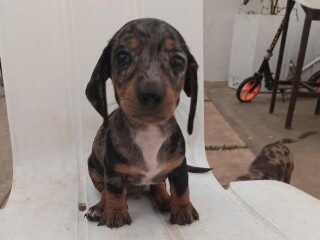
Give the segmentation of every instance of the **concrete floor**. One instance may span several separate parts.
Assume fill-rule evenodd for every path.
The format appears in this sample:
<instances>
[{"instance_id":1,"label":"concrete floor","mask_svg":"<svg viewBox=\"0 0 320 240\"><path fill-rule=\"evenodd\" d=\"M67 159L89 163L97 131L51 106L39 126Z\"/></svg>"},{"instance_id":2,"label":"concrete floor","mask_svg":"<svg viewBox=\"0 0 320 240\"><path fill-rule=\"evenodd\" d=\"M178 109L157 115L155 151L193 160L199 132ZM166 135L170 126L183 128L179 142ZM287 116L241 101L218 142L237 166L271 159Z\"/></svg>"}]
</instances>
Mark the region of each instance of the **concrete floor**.
<instances>
[{"instance_id":1,"label":"concrete floor","mask_svg":"<svg viewBox=\"0 0 320 240\"><path fill-rule=\"evenodd\" d=\"M226 82L211 83L206 82L205 87L205 91L207 95L227 122L246 144L255 155L260 152L263 146L269 143L285 137L294 138L307 131L314 130L320 132L320 115L314 115L314 111L316 103L316 99L305 99L299 98L296 107L292 127L293 129L287 131L284 127L288 104L290 95L286 96L283 104L280 95L277 101L274 114L269 114L269 105L272 94L260 94L250 103L241 103L236 99L235 90L228 88ZM320 134L317 134L297 143L287 145L294 154L295 163L295 167L291 184L317 198L320 199L320 180L319 176L320 168ZM226 170L230 175L233 170L237 173L242 164L237 162L241 161L235 157L230 161L219 167ZM241 156L241 158L246 158L246 156Z\"/></svg>"}]
</instances>

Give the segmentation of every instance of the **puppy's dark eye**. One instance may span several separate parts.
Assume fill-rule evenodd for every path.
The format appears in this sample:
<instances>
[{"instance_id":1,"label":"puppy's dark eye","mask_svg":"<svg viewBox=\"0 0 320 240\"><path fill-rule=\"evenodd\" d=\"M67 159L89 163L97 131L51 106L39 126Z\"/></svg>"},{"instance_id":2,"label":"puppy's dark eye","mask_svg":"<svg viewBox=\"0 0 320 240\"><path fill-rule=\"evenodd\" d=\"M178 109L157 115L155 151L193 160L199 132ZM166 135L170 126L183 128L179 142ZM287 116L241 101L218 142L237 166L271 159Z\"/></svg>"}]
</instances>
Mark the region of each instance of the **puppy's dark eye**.
<instances>
[{"instance_id":1,"label":"puppy's dark eye","mask_svg":"<svg viewBox=\"0 0 320 240\"><path fill-rule=\"evenodd\" d=\"M170 64L173 70L179 72L185 69L185 61L182 57L178 56L173 56L171 59Z\"/></svg>"},{"instance_id":2,"label":"puppy's dark eye","mask_svg":"<svg viewBox=\"0 0 320 240\"><path fill-rule=\"evenodd\" d=\"M117 53L116 58L116 64L120 67L124 67L131 63L131 57L128 52L123 51L119 51L121 52Z\"/></svg>"}]
</instances>

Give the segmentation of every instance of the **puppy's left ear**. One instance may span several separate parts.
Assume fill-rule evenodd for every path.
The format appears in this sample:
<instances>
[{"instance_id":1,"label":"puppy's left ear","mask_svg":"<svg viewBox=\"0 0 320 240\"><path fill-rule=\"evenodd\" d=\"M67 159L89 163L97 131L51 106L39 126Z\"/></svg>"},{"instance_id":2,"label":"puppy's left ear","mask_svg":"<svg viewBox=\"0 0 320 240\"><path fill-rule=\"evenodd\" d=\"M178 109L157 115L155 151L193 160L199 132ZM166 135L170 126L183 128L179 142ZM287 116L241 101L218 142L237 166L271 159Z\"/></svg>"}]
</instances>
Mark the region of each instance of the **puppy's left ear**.
<instances>
[{"instance_id":1,"label":"puppy's left ear","mask_svg":"<svg viewBox=\"0 0 320 240\"><path fill-rule=\"evenodd\" d=\"M111 40L108 45L104 50L97 63L91 76L91 78L86 88L86 95L88 99L93 106L97 111L104 119L104 124L108 125L108 115L106 95L106 83L107 79L111 76L111 55L113 44L113 40Z\"/></svg>"},{"instance_id":2,"label":"puppy's left ear","mask_svg":"<svg viewBox=\"0 0 320 240\"><path fill-rule=\"evenodd\" d=\"M186 72L184 87L184 90L187 96L191 98L189 115L188 122L188 133L191 135L193 131L194 119L196 110L198 93L198 86L197 75L198 65L195 59L192 54L188 51L187 50L188 64Z\"/></svg>"}]
</instances>

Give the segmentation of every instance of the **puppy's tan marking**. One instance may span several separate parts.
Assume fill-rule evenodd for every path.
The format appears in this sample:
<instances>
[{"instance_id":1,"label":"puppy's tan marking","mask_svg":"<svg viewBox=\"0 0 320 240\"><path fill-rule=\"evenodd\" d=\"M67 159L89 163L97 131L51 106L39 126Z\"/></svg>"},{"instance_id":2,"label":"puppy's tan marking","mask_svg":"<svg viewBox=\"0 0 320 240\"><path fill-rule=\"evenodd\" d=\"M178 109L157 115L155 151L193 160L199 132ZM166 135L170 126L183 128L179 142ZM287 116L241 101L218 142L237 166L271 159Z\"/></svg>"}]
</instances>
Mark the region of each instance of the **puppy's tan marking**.
<instances>
[{"instance_id":1,"label":"puppy's tan marking","mask_svg":"<svg viewBox=\"0 0 320 240\"><path fill-rule=\"evenodd\" d=\"M142 119L150 124L155 124L167 121L173 114L176 108L180 94L182 88L184 83L183 81L179 82L179 86L174 86L170 83L168 79L162 79L165 83L165 89L166 94L162 104L158 106L156 110L151 113L146 114L145 109L141 107L137 99L138 99L137 92L139 81L134 78L134 81L130 81L125 83L120 86L118 85L116 79L115 74L112 80L119 99L121 108L129 115L135 118L136 120L141 121Z\"/></svg>"},{"instance_id":2,"label":"puppy's tan marking","mask_svg":"<svg viewBox=\"0 0 320 240\"><path fill-rule=\"evenodd\" d=\"M162 182L158 184L150 185L150 191L151 195L159 210L165 212L170 211L170 196L167 191L166 188L166 184L164 180L163 182Z\"/></svg>"},{"instance_id":3,"label":"puppy's tan marking","mask_svg":"<svg viewBox=\"0 0 320 240\"><path fill-rule=\"evenodd\" d=\"M145 173L145 171L144 171L140 168L130 165L126 164L117 164L115 167L115 171L116 171L122 174L129 175L144 175Z\"/></svg>"},{"instance_id":4,"label":"puppy's tan marking","mask_svg":"<svg viewBox=\"0 0 320 240\"><path fill-rule=\"evenodd\" d=\"M117 80L112 79L113 84L115 87L116 94L118 95L120 107L124 110L124 112L128 113L128 111L135 109L138 104L136 93L137 91L137 81L130 81L125 83L120 86L119 87L116 81Z\"/></svg>"},{"instance_id":5,"label":"puppy's tan marking","mask_svg":"<svg viewBox=\"0 0 320 240\"><path fill-rule=\"evenodd\" d=\"M166 176L176 168L181 165L181 164L183 160L183 156L178 156L171 159L164 165L162 165L160 170L157 174L153 176L154 182L157 182L157 179L162 179Z\"/></svg>"},{"instance_id":6,"label":"puppy's tan marking","mask_svg":"<svg viewBox=\"0 0 320 240\"><path fill-rule=\"evenodd\" d=\"M96 189L101 193L104 188L103 177L97 173L94 169L90 169L89 172L90 177Z\"/></svg>"},{"instance_id":7,"label":"puppy's tan marking","mask_svg":"<svg viewBox=\"0 0 320 240\"><path fill-rule=\"evenodd\" d=\"M130 50L135 50L137 49L139 45L139 41L135 38L132 38L128 40L127 45L128 46Z\"/></svg>"},{"instance_id":8,"label":"puppy's tan marking","mask_svg":"<svg viewBox=\"0 0 320 240\"><path fill-rule=\"evenodd\" d=\"M171 39L169 38L165 40L164 45L165 50L170 51L174 49L175 47L175 42Z\"/></svg>"}]
</instances>

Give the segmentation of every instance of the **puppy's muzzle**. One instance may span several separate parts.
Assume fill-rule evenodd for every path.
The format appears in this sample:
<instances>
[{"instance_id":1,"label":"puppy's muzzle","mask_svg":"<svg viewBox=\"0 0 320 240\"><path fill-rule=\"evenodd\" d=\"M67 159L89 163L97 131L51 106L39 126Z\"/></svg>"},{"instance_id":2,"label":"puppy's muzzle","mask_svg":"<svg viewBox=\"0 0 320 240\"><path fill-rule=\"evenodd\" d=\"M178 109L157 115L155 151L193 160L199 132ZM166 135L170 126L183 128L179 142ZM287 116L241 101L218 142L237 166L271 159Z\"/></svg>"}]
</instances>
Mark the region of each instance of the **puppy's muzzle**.
<instances>
[{"instance_id":1,"label":"puppy's muzzle","mask_svg":"<svg viewBox=\"0 0 320 240\"><path fill-rule=\"evenodd\" d=\"M163 102L164 98L164 92L161 88L152 86L147 86L139 89L138 94L138 99L140 104L150 110L156 108Z\"/></svg>"}]
</instances>

